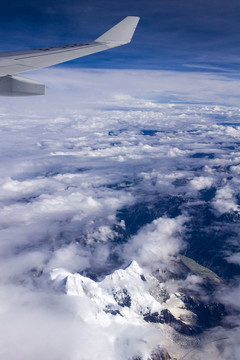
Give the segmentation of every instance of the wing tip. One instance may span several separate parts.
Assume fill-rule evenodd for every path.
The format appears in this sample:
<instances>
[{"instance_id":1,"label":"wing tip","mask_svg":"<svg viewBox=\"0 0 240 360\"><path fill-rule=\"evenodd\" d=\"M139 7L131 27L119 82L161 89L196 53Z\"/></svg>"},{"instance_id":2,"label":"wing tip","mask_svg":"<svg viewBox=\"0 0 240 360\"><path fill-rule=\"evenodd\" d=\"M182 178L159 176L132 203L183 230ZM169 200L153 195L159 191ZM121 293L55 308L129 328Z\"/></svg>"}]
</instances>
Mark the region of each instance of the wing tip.
<instances>
[{"instance_id":1,"label":"wing tip","mask_svg":"<svg viewBox=\"0 0 240 360\"><path fill-rule=\"evenodd\" d=\"M117 46L123 45L128 43L132 41L131 40L138 24L140 17L136 16L128 16L111 28L106 32L95 40L97 42L106 43L112 47Z\"/></svg>"}]
</instances>

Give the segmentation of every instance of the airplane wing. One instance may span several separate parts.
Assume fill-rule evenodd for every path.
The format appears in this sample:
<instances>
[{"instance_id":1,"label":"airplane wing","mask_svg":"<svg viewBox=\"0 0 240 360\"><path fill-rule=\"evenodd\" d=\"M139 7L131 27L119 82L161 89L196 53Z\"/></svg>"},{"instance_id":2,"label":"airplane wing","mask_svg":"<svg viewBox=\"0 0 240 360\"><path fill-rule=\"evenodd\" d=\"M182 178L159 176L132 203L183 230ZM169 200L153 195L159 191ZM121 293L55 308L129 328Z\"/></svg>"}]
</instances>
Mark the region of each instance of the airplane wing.
<instances>
[{"instance_id":1,"label":"airplane wing","mask_svg":"<svg viewBox=\"0 0 240 360\"><path fill-rule=\"evenodd\" d=\"M106 50L129 43L131 40L138 23L140 17L128 16L94 41L89 43L77 44L39 49L0 53L0 95L12 96L43 95L45 92L45 85L18 75L17 74L54 65L81 57Z\"/></svg>"}]
</instances>

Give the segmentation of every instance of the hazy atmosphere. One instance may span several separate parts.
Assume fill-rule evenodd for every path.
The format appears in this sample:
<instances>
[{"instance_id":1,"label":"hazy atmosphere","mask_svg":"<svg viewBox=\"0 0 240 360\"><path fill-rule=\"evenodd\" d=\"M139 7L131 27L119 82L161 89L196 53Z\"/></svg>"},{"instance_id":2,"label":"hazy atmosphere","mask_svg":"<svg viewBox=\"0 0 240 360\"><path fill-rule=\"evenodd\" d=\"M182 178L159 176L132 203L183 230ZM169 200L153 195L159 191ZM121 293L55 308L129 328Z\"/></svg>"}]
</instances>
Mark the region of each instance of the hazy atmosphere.
<instances>
[{"instance_id":1,"label":"hazy atmosphere","mask_svg":"<svg viewBox=\"0 0 240 360\"><path fill-rule=\"evenodd\" d=\"M184 359L239 360L240 233L240 152L239 3L235 1L138 1L106 2L89 1L4 2L1 14L1 51L7 51L92 41L127 15L142 17L131 44L50 68L23 74L46 85L46 96L17 98L0 97L0 230L0 358L9 360L54 359L86 360L97 359L135 360Z\"/></svg>"}]
</instances>

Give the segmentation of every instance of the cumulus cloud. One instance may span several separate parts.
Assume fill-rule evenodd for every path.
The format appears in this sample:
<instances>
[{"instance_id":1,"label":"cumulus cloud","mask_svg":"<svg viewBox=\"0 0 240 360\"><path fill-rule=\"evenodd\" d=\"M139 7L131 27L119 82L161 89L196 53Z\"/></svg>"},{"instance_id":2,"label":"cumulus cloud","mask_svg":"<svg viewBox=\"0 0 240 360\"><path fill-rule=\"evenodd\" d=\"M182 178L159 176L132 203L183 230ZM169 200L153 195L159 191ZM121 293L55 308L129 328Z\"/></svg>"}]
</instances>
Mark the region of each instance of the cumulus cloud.
<instances>
[{"instance_id":1,"label":"cumulus cloud","mask_svg":"<svg viewBox=\"0 0 240 360\"><path fill-rule=\"evenodd\" d=\"M240 252L236 252L238 253L233 254L227 258L228 261L236 264L240 265Z\"/></svg>"},{"instance_id":2,"label":"cumulus cloud","mask_svg":"<svg viewBox=\"0 0 240 360\"><path fill-rule=\"evenodd\" d=\"M213 202L213 205L216 210L221 214L227 212L235 211L239 211L239 207L236 200L235 195L234 189L233 189L228 185L226 185L226 186L218 190Z\"/></svg>"},{"instance_id":3,"label":"cumulus cloud","mask_svg":"<svg viewBox=\"0 0 240 360\"><path fill-rule=\"evenodd\" d=\"M211 187L213 183L213 179L207 177L199 176L201 177L197 177L192 180L191 181L190 183L194 189L199 190L206 189L204 188L209 188Z\"/></svg>"},{"instance_id":4,"label":"cumulus cloud","mask_svg":"<svg viewBox=\"0 0 240 360\"><path fill-rule=\"evenodd\" d=\"M130 260L134 258L137 262L143 266L154 269L159 268L163 265L164 267L169 266L171 256L178 254L183 249L184 245L181 237L181 233L183 230L183 223L187 220L185 216L180 216L174 219L172 219L163 217L153 221L153 222L145 227L127 243L124 249L124 257Z\"/></svg>"}]
</instances>

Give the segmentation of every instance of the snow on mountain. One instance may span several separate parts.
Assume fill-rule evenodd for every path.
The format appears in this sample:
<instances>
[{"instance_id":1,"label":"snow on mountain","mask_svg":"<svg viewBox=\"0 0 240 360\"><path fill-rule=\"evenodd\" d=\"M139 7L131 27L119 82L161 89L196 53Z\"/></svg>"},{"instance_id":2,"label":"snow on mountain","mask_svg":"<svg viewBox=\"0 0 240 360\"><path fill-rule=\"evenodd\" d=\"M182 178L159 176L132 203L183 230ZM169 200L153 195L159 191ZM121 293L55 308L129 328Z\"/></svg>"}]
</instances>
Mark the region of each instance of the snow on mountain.
<instances>
[{"instance_id":1,"label":"snow on mountain","mask_svg":"<svg viewBox=\"0 0 240 360\"><path fill-rule=\"evenodd\" d=\"M96 282L87 277L81 275L77 273L73 274L61 268L55 269L50 274L52 280L55 288L66 293L68 296L76 296L82 299L89 300L92 309L94 309L95 321L99 322L102 318L103 323L109 324L114 315L116 320L122 322L126 321L135 323L138 322L142 323L146 321L156 323L160 326L167 322L161 314L168 311L168 307L176 317L176 321L184 319L189 319L189 312L180 298L179 294L170 294L166 302L158 300L151 289L159 287L159 283L154 276L142 269L136 261L132 261L128 267L124 269L119 269L107 276L100 282ZM93 321L93 313L84 315L84 321Z\"/></svg>"}]
</instances>

